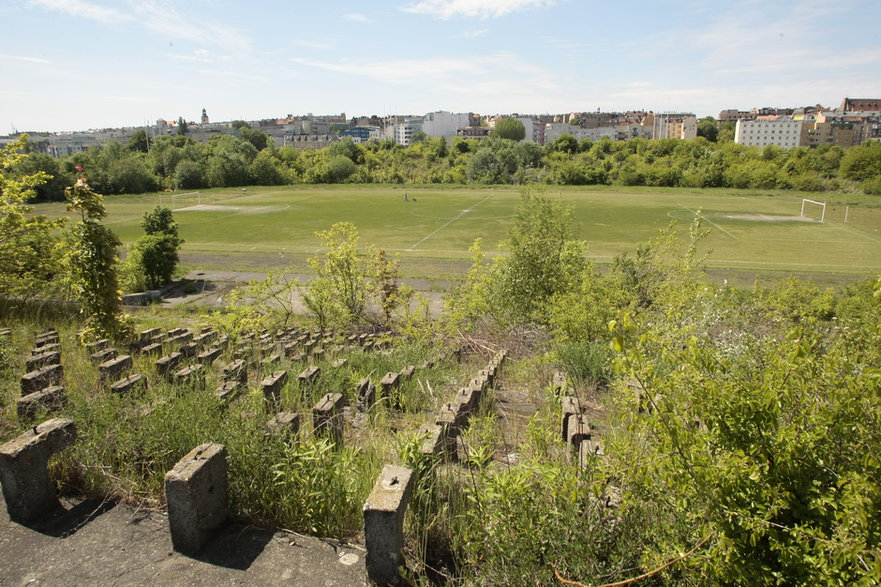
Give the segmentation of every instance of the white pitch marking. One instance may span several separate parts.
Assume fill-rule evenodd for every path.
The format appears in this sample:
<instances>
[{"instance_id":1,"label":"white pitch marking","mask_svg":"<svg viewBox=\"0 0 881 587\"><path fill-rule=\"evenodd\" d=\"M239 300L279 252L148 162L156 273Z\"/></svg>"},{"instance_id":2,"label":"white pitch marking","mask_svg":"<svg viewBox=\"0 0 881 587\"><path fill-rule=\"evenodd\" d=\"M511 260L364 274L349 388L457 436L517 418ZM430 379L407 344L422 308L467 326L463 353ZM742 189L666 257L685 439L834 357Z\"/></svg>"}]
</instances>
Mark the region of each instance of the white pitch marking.
<instances>
[{"instance_id":1,"label":"white pitch marking","mask_svg":"<svg viewBox=\"0 0 881 587\"><path fill-rule=\"evenodd\" d=\"M699 213L684 206L680 204L678 205L686 210L690 212L697 217L707 222L729 236L737 241L737 237L728 231L717 224L713 222L707 218L701 213Z\"/></svg>"},{"instance_id":2,"label":"white pitch marking","mask_svg":"<svg viewBox=\"0 0 881 587\"><path fill-rule=\"evenodd\" d=\"M408 252L414 252L418 246L442 230L468 213L474 211L473 209L467 209L461 211L459 215L458 215L441 226L426 236L406 250ZM476 208L493 196L491 194L474 206Z\"/></svg>"}]
</instances>

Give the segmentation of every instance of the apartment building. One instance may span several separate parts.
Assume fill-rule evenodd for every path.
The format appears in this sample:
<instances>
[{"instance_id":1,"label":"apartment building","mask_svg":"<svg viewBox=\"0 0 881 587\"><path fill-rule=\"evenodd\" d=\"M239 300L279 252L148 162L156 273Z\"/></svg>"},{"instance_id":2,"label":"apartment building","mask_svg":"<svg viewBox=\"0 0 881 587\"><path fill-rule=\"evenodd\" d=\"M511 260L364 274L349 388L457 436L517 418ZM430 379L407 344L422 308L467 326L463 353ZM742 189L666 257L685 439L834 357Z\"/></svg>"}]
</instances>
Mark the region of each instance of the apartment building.
<instances>
[{"instance_id":1,"label":"apartment building","mask_svg":"<svg viewBox=\"0 0 881 587\"><path fill-rule=\"evenodd\" d=\"M802 129L804 125L802 121L783 116L762 116L752 120L738 119L735 130L735 142L742 145L763 147L769 145L774 145L785 148L792 148L801 145Z\"/></svg>"}]
</instances>

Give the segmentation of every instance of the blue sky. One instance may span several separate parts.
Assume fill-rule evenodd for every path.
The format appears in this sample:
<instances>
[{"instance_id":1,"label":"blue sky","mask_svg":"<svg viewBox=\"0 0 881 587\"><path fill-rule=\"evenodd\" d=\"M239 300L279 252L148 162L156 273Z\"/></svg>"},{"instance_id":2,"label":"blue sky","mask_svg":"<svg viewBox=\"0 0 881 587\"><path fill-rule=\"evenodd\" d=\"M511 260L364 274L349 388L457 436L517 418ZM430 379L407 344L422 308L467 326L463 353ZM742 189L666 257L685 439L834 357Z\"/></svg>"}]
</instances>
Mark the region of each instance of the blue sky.
<instances>
[{"instance_id":1,"label":"blue sky","mask_svg":"<svg viewBox=\"0 0 881 587\"><path fill-rule=\"evenodd\" d=\"M0 135L17 130L62 130L141 125L156 118L197 120L204 106L212 120L272 118L292 113L421 114L435 110L483 113L553 113L592 110L617 111L630 109L673 110L716 116L721 109L763 106L838 105L843 97L881 97L880 0L719 1L465 0L280 1L184 0L1 0L0 5Z\"/></svg>"}]
</instances>

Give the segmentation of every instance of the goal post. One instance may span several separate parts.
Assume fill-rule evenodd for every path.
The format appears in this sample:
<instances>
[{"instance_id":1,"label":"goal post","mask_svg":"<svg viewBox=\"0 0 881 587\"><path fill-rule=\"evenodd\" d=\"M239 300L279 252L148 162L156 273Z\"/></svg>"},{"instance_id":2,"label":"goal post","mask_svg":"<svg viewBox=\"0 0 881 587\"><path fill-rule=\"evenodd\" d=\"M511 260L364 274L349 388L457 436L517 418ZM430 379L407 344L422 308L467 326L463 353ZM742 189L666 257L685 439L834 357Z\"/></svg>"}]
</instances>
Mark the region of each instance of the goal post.
<instances>
[{"instance_id":1,"label":"goal post","mask_svg":"<svg viewBox=\"0 0 881 587\"><path fill-rule=\"evenodd\" d=\"M825 221L826 207L826 203L808 199L802 199L800 216L805 217L806 206L809 212L814 211L811 217L813 219L818 212L819 214L819 222L822 223Z\"/></svg>"},{"instance_id":2,"label":"goal post","mask_svg":"<svg viewBox=\"0 0 881 587\"><path fill-rule=\"evenodd\" d=\"M194 198L199 206L201 203L201 193L197 191L185 193L172 195L170 196L171 200L171 211L177 209L177 203L179 198Z\"/></svg>"}]
</instances>

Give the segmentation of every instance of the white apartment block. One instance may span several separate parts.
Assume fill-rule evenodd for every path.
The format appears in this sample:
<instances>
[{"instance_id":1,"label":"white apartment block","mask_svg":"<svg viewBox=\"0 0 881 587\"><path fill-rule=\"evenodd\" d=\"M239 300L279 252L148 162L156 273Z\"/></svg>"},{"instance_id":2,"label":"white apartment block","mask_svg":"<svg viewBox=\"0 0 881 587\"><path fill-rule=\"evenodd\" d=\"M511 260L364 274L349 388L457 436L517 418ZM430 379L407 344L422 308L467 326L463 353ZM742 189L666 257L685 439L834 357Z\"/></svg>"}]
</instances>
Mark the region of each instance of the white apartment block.
<instances>
[{"instance_id":1,"label":"white apartment block","mask_svg":"<svg viewBox=\"0 0 881 587\"><path fill-rule=\"evenodd\" d=\"M418 132L423 130L423 118L409 118L395 124L394 129L395 141L402 146L409 146L413 135Z\"/></svg>"},{"instance_id":2,"label":"white apartment block","mask_svg":"<svg viewBox=\"0 0 881 587\"><path fill-rule=\"evenodd\" d=\"M458 129L469 126L469 114L465 113L453 113L442 111L437 111L425 115L422 120L422 130L428 137L443 137L450 139L457 136Z\"/></svg>"},{"instance_id":3,"label":"white apartment block","mask_svg":"<svg viewBox=\"0 0 881 587\"><path fill-rule=\"evenodd\" d=\"M754 120L738 120L735 129L735 142L742 145L763 147L769 145L774 145L784 148L794 148L800 145L803 123L799 120L794 120L790 117L777 116L758 118Z\"/></svg>"},{"instance_id":4,"label":"white apartment block","mask_svg":"<svg viewBox=\"0 0 881 587\"><path fill-rule=\"evenodd\" d=\"M670 138L687 140L697 138L697 119L694 114L678 113L659 113L654 115L653 124L653 139L668 139Z\"/></svg>"}]
</instances>

